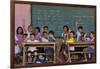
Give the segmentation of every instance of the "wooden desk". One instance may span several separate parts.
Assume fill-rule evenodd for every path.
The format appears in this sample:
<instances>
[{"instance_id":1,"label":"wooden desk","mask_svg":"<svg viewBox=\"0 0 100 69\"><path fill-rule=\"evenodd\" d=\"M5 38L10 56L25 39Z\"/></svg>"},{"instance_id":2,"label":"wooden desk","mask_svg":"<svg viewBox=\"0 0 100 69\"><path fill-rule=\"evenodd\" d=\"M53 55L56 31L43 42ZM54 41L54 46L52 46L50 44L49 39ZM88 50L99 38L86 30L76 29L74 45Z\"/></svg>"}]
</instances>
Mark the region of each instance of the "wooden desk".
<instances>
[{"instance_id":1,"label":"wooden desk","mask_svg":"<svg viewBox=\"0 0 100 69\"><path fill-rule=\"evenodd\" d=\"M95 42L77 42L73 43L67 43L68 49L68 53L69 57L68 60L69 62L73 62L71 60L71 54L79 53L85 53L83 52L73 52L71 53L70 49L68 48L73 47L86 47L91 46L95 46ZM88 53L87 51L86 53Z\"/></svg>"},{"instance_id":2,"label":"wooden desk","mask_svg":"<svg viewBox=\"0 0 100 69\"><path fill-rule=\"evenodd\" d=\"M23 45L23 65L27 64L26 63L26 53L25 55L26 51L26 48L29 47L44 47L42 48L47 47L52 47L54 50L54 61L53 62L55 65L56 61L56 50L55 52L56 47L55 42L24 42L22 43Z\"/></svg>"}]
</instances>

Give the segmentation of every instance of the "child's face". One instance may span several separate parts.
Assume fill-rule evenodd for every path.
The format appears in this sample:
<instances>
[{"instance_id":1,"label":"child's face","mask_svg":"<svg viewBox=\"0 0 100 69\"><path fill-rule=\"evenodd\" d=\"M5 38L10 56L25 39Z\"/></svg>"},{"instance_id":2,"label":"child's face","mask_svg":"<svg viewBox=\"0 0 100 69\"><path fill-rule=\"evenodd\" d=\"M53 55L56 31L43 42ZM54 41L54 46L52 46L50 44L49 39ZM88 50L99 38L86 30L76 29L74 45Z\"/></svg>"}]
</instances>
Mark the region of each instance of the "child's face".
<instances>
[{"instance_id":1,"label":"child's face","mask_svg":"<svg viewBox=\"0 0 100 69\"><path fill-rule=\"evenodd\" d=\"M44 32L48 32L48 28L44 28L43 30Z\"/></svg>"},{"instance_id":2,"label":"child's face","mask_svg":"<svg viewBox=\"0 0 100 69\"><path fill-rule=\"evenodd\" d=\"M22 31L22 29L20 27L18 30L18 33L21 33Z\"/></svg>"},{"instance_id":3,"label":"child's face","mask_svg":"<svg viewBox=\"0 0 100 69\"><path fill-rule=\"evenodd\" d=\"M30 39L33 40L34 40L35 35L34 37L34 35L30 35Z\"/></svg>"},{"instance_id":4,"label":"child's face","mask_svg":"<svg viewBox=\"0 0 100 69\"><path fill-rule=\"evenodd\" d=\"M64 32L67 32L68 29L66 28L68 27L64 27Z\"/></svg>"},{"instance_id":5,"label":"child's face","mask_svg":"<svg viewBox=\"0 0 100 69\"><path fill-rule=\"evenodd\" d=\"M38 29L35 29L35 33L37 34L39 32Z\"/></svg>"},{"instance_id":6,"label":"child's face","mask_svg":"<svg viewBox=\"0 0 100 69\"><path fill-rule=\"evenodd\" d=\"M27 38L27 35L24 35L24 38Z\"/></svg>"},{"instance_id":7,"label":"child's face","mask_svg":"<svg viewBox=\"0 0 100 69\"><path fill-rule=\"evenodd\" d=\"M70 38L74 38L74 34L72 33L68 34L70 35Z\"/></svg>"},{"instance_id":8,"label":"child's face","mask_svg":"<svg viewBox=\"0 0 100 69\"><path fill-rule=\"evenodd\" d=\"M94 34L92 33L90 33L90 37L93 38L94 36Z\"/></svg>"},{"instance_id":9,"label":"child's face","mask_svg":"<svg viewBox=\"0 0 100 69\"><path fill-rule=\"evenodd\" d=\"M81 31L82 33L82 29L78 29L80 33Z\"/></svg>"},{"instance_id":10,"label":"child's face","mask_svg":"<svg viewBox=\"0 0 100 69\"><path fill-rule=\"evenodd\" d=\"M47 33L43 33L43 37L47 38L46 37L48 36Z\"/></svg>"},{"instance_id":11,"label":"child's face","mask_svg":"<svg viewBox=\"0 0 100 69\"><path fill-rule=\"evenodd\" d=\"M32 32L33 30L32 26L29 26L28 29L29 32Z\"/></svg>"}]
</instances>

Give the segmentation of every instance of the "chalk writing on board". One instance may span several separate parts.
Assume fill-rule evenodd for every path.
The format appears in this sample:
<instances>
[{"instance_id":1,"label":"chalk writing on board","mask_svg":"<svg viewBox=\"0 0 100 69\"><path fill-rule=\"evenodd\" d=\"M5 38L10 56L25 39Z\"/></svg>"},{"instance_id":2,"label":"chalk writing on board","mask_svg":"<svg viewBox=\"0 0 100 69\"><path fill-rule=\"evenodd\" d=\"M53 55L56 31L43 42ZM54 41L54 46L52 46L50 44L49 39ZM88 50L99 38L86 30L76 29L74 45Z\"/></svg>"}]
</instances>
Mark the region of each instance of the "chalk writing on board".
<instances>
[{"instance_id":1,"label":"chalk writing on board","mask_svg":"<svg viewBox=\"0 0 100 69\"><path fill-rule=\"evenodd\" d=\"M55 36L59 36L57 37L61 36L61 34L63 31L63 27L64 25L68 25L68 26L71 30L76 31L76 28L78 24L83 26L85 32L93 31L94 29L94 10L96 9L92 8L87 8L71 7L67 7L51 6L37 5L33 5L32 10L32 25L35 26L39 26L40 28L44 26L45 25L47 25L49 28L49 30L53 30L55 32Z\"/></svg>"}]
</instances>

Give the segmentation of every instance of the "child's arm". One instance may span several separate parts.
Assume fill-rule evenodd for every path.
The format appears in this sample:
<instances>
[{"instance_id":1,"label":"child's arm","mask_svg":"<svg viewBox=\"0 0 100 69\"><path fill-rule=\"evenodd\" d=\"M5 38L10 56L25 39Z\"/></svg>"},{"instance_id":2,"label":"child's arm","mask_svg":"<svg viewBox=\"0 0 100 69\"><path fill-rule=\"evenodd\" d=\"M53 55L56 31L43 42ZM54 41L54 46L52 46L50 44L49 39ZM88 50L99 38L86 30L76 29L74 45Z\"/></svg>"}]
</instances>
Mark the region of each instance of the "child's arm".
<instances>
[{"instance_id":1,"label":"child's arm","mask_svg":"<svg viewBox=\"0 0 100 69\"><path fill-rule=\"evenodd\" d=\"M27 32L25 28L25 19L23 19L23 28L24 32Z\"/></svg>"}]
</instances>

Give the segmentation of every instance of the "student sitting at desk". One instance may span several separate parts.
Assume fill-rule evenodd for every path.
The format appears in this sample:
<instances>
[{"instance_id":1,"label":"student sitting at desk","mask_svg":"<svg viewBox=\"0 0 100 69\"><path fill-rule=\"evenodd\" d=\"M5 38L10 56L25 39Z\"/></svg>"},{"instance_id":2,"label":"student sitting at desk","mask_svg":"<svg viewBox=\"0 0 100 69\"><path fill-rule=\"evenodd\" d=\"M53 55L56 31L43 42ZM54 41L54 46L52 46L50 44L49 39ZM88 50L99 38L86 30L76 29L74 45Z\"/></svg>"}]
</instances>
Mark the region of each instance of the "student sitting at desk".
<instances>
[{"instance_id":1,"label":"student sitting at desk","mask_svg":"<svg viewBox=\"0 0 100 69\"><path fill-rule=\"evenodd\" d=\"M86 53L84 55L84 60L82 61L87 61L88 59L92 59L92 54L94 50L94 46L90 46L87 48L83 49L83 52L89 52L88 55L88 57ZM95 36L94 32L90 32L90 36L88 37L86 41L91 42L95 42Z\"/></svg>"},{"instance_id":2,"label":"student sitting at desk","mask_svg":"<svg viewBox=\"0 0 100 69\"><path fill-rule=\"evenodd\" d=\"M66 39L66 43L74 43L75 41L75 37L74 39L75 35L75 32L73 31L72 30L69 34L69 36L67 40ZM70 50L74 51L74 47L70 47Z\"/></svg>"},{"instance_id":3,"label":"student sitting at desk","mask_svg":"<svg viewBox=\"0 0 100 69\"><path fill-rule=\"evenodd\" d=\"M40 38L40 42L49 42L48 37L48 36L47 32L42 32L42 34ZM44 48L40 47L38 47L38 51L39 53L43 53L44 52Z\"/></svg>"},{"instance_id":4,"label":"student sitting at desk","mask_svg":"<svg viewBox=\"0 0 100 69\"><path fill-rule=\"evenodd\" d=\"M35 40L41 41L42 32L41 34L40 29L39 27L35 27L35 32L34 30L35 34ZM39 47L37 47L39 53L40 51L42 53L43 52L43 48Z\"/></svg>"},{"instance_id":5,"label":"student sitting at desk","mask_svg":"<svg viewBox=\"0 0 100 69\"><path fill-rule=\"evenodd\" d=\"M45 48L45 53L49 55L46 55L46 56L48 60L48 61L53 60L53 52L54 54L53 48L49 47ZM54 36L54 32L51 30L50 32L49 30L48 38L49 42L55 42L55 40L56 40Z\"/></svg>"},{"instance_id":6,"label":"student sitting at desk","mask_svg":"<svg viewBox=\"0 0 100 69\"><path fill-rule=\"evenodd\" d=\"M32 58L32 53L33 55L34 51L37 51L36 47L29 47L27 51L28 51L28 62L32 62L33 56ZM40 41L33 39L35 38L35 34L33 32L32 34L31 32L30 37L27 41L28 42L38 42Z\"/></svg>"},{"instance_id":7,"label":"student sitting at desk","mask_svg":"<svg viewBox=\"0 0 100 69\"><path fill-rule=\"evenodd\" d=\"M28 41L26 40L30 39L26 37L29 35L26 33L24 33L23 37L23 41L26 42Z\"/></svg>"},{"instance_id":8,"label":"student sitting at desk","mask_svg":"<svg viewBox=\"0 0 100 69\"><path fill-rule=\"evenodd\" d=\"M27 34L27 38L30 38L30 34L34 32L34 27L33 29L32 25L29 25L27 29L27 31L24 27L23 25L24 30L24 34L25 32Z\"/></svg>"},{"instance_id":9,"label":"student sitting at desk","mask_svg":"<svg viewBox=\"0 0 100 69\"><path fill-rule=\"evenodd\" d=\"M83 32L83 27L82 26L78 26L76 34L77 38L76 39L77 42L85 42L86 40L86 34L87 33ZM87 47L77 47L76 46L75 51L79 52L83 50L83 49ZM80 56L81 58L81 55Z\"/></svg>"},{"instance_id":10,"label":"student sitting at desk","mask_svg":"<svg viewBox=\"0 0 100 69\"><path fill-rule=\"evenodd\" d=\"M86 40L86 34L83 32L81 32L79 39L78 43L79 42L85 42Z\"/></svg>"},{"instance_id":11,"label":"student sitting at desk","mask_svg":"<svg viewBox=\"0 0 100 69\"><path fill-rule=\"evenodd\" d=\"M49 42L48 37L48 33L47 32L43 32L41 38L41 42Z\"/></svg>"},{"instance_id":12,"label":"student sitting at desk","mask_svg":"<svg viewBox=\"0 0 100 69\"><path fill-rule=\"evenodd\" d=\"M50 43L51 42L55 42L56 40L54 36L54 32L53 31L49 31L48 38Z\"/></svg>"}]
</instances>

